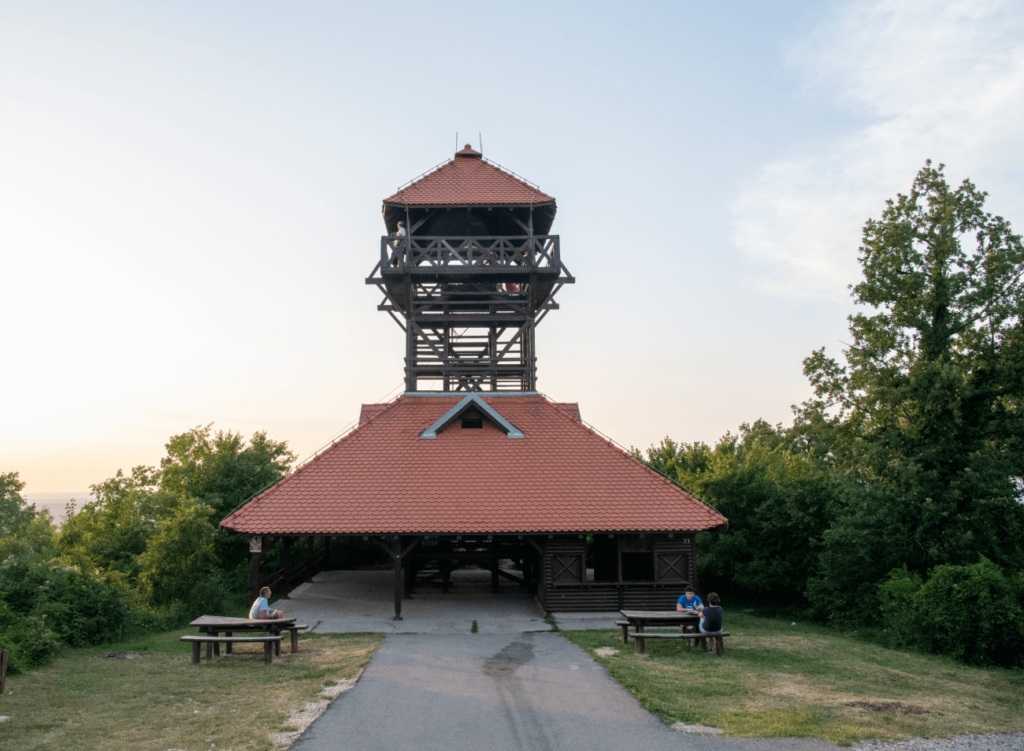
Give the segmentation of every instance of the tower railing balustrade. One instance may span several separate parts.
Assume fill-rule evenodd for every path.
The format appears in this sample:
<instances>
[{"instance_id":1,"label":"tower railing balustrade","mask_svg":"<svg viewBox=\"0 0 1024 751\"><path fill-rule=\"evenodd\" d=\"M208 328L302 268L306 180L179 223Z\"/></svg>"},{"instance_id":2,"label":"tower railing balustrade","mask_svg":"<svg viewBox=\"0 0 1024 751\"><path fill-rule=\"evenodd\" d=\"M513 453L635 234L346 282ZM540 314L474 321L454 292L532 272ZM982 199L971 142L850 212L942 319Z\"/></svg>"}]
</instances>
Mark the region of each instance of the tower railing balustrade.
<instances>
[{"instance_id":1,"label":"tower railing balustrade","mask_svg":"<svg viewBox=\"0 0 1024 751\"><path fill-rule=\"evenodd\" d=\"M509 236L381 236L380 255L380 271L387 272L396 269L434 273L441 271L471 271L475 273L498 274L512 272L567 272L561 261L559 235Z\"/></svg>"}]
</instances>

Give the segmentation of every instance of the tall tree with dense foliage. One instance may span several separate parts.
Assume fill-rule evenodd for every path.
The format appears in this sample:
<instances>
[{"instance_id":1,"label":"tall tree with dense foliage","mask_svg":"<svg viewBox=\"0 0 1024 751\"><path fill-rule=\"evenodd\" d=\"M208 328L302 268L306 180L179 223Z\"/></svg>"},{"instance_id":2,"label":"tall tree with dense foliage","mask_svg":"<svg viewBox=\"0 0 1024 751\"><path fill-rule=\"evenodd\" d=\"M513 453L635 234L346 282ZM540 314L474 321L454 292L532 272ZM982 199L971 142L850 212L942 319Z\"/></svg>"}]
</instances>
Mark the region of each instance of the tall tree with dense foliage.
<instances>
[{"instance_id":1,"label":"tall tree with dense foliage","mask_svg":"<svg viewBox=\"0 0 1024 751\"><path fill-rule=\"evenodd\" d=\"M844 352L845 365L816 350L804 363L818 398L802 407L797 422L818 436L825 434L835 467L850 479L844 513L824 536L819 576L808 591L823 615L843 618L874 599L874 587L888 571L901 565L921 572L941 564L973 564L983 555L999 565L1019 568L1024 559L1021 479L1024 475L1024 246L1007 221L984 211L986 194L967 181L951 189L942 171L928 163L918 174L909 193L888 201L880 219L866 222L860 256L864 279L852 288L854 301L870 310L849 317L852 342Z\"/></svg>"}]
</instances>

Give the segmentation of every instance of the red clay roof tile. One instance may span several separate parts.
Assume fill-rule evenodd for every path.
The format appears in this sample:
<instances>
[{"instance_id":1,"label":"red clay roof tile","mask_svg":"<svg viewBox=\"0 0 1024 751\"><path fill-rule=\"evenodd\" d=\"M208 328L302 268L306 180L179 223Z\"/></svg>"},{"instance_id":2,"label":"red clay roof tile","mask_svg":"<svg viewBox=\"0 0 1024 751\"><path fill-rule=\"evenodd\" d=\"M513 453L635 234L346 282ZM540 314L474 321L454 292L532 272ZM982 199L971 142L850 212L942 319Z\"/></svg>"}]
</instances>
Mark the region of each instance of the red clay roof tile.
<instances>
[{"instance_id":1,"label":"red clay roof tile","mask_svg":"<svg viewBox=\"0 0 1024 751\"><path fill-rule=\"evenodd\" d=\"M658 531L699 531L727 523L724 517L582 424L560 406L541 397L484 397L485 401L525 434L525 439L512 439L485 421L483 429L464 429L457 423L431 440L418 435L458 402L459 398L402 397L379 409L352 432L222 522L225 529L248 534L469 534Z\"/></svg>"},{"instance_id":2,"label":"red clay roof tile","mask_svg":"<svg viewBox=\"0 0 1024 751\"><path fill-rule=\"evenodd\" d=\"M457 153L453 159L385 199L384 203L415 206L444 205L536 205L551 202L555 199L489 162L483 160L478 153L468 147Z\"/></svg>"}]
</instances>

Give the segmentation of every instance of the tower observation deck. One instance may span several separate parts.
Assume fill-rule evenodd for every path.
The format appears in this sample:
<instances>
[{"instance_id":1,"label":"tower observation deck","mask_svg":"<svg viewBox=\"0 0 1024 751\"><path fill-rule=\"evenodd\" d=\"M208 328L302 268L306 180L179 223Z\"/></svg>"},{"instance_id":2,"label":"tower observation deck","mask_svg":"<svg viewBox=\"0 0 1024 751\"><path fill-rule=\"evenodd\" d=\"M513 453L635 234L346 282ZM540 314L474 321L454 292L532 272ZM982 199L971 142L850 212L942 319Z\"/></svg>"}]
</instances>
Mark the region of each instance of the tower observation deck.
<instances>
[{"instance_id":1,"label":"tower observation deck","mask_svg":"<svg viewBox=\"0 0 1024 751\"><path fill-rule=\"evenodd\" d=\"M406 332L405 391L533 391L536 387L535 328L549 311L559 308L554 299L561 287L575 281L562 261L558 235L549 234L556 212L555 199L520 177L497 166L468 145L443 165L407 184L383 202L383 217L388 234L380 239L380 259L365 282L378 287L384 296L377 309L388 312ZM406 235L396 235L401 221Z\"/></svg>"}]
</instances>

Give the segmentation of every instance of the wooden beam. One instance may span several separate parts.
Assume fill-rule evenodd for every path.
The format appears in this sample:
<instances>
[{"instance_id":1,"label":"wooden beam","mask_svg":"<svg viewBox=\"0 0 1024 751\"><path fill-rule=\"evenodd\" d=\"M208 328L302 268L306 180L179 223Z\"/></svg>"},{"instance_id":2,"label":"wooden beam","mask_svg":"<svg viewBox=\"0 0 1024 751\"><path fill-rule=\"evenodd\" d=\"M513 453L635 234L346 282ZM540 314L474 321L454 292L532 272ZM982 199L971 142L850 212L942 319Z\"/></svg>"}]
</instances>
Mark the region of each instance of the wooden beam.
<instances>
[{"instance_id":1,"label":"wooden beam","mask_svg":"<svg viewBox=\"0 0 1024 751\"><path fill-rule=\"evenodd\" d=\"M402 559L400 555L393 555L394 573L394 600L395 614L393 620L398 621L403 620L401 613L402 601L404 587L402 565ZM400 548L400 541L396 541L396 550Z\"/></svg>"},{"instance_id":2,"label":"wooden beam","mask_svg":"<svg viewBox=\"0 0 1024 751\"><path fill-rule=\"evenodd\" d=\"M251 603L259 596L260 586L260 561L262 553L251 553L251 562L249 580L249 597Z\"/></svg>"}]
</instances>

